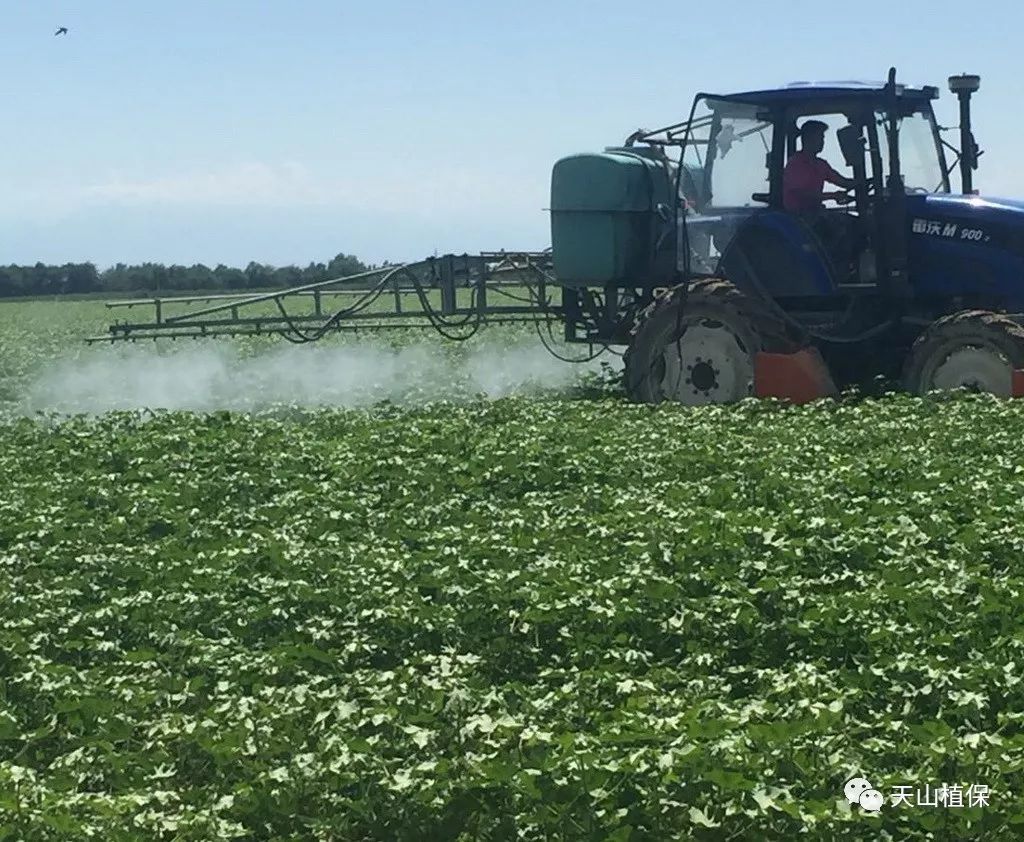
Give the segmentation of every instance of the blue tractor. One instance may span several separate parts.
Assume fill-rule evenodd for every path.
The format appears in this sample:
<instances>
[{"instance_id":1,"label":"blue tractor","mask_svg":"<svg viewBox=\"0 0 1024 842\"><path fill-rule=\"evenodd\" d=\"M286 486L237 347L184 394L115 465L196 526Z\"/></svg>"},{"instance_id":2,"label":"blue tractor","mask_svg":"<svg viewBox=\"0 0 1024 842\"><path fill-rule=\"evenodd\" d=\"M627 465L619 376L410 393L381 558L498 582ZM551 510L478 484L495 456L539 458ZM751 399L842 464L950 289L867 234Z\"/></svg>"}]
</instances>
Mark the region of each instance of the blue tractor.
<instances>
[{"instance_id":1,"label":"blue tractor","mask_svg":"<svg viewBox=\"0 0 1024 842\"><path fill-rule=\"evenodd\" d=\"M960 387L1014 397L1024 390L1024 201L979 198L972 183L980 154L971 131L970 100L980 85L978 76L953 76L949 86L960 102L959 149L946 140L932 108L939 89L899 84L892 69L886 82L797 83L782 88L725 95L699 94L687 122L631 136L622 147L563 159L555 165L552 189L553 271L564 291L563 307L568 339L625 344L625 388L641 402L728 403L757 393L809 400L855 381L896 379L915 394ZM810 213L786 210L784 172L797 151L801 124L813 119L829 127L824 157L847 172L851 189L829 197ZM961 192L951 190L951 175L959 167Z\"/></svg>"}]
</instances>

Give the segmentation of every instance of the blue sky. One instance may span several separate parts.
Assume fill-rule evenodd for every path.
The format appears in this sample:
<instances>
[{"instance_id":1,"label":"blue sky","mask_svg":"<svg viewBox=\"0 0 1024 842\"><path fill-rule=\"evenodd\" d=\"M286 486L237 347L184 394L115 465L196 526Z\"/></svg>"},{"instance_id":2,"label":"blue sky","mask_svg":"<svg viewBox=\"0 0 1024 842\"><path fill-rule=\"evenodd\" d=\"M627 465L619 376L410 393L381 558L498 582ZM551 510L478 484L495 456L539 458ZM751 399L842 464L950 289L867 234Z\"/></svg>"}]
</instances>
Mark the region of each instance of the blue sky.
<instances>
[{"instance_id":1,"label":"blue sky","mask_svg":"<svg viewBox=\"0 0 1024 842\"><path fill-rule=\"evenodd\" d=\"M684 117L696 90L732 91L805 79L879 78L895 63L906 80L942 85L949 74L968 70L984 77L975 110L978 139L986 151L977 185L989 195L1024 196L1024 167L1014 157L1021 144L1021 82L1024 60L1015 41L1024 26L1024 7L1019 3L867 0L855 3L738 1L717 3L527 0L505 3L293 0L175 0L171 2L9 0L0 7L0 95L5 131L0 158L0 264L92 260L102 267L115 262L305 263L345 251L371 261L415 259L436 252L542 248L549 243L547 207L550 167L559 156L616 144L637 127L653 128ZM955 102L947 92L937 105L941 121L956 123ZM67 37L53 37L57 24L70 27Z\"/></svg>"}]
</instances>

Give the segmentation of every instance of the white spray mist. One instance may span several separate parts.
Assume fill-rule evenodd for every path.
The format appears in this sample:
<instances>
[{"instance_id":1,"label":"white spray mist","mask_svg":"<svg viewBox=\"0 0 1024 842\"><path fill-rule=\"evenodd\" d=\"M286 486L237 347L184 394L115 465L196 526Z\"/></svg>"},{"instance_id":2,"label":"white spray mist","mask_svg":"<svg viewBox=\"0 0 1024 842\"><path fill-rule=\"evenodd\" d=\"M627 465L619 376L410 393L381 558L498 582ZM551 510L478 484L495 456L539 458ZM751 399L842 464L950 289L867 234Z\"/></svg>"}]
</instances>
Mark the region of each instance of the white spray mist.
<instances>
[{"instance_id":1,"label":"white spray mist","mask_svg":"<svg viewBox=\"0 0 1024 842\"><path fill-rule=\"evenodd\" d=\"M446 352L442 344L423 342L395 349L373 344L278 346L257 355L246 355L231 344L199 344L166 353L139 346L94 348L75 359L57 363L33 382L19 408L24 415L42 412L99 414L114 410L157 409L212 411L222 409L248 411L278 405L360 407L384 401L406 404L443 399L455 400L481 395L493 398L536 391L568 388L586 372L600 371L601 361L580 365L559 361L535 340L512 343L476 343L463 353ZM607 354L601 359L615 363Z\"/></svg>"}]
</instances>

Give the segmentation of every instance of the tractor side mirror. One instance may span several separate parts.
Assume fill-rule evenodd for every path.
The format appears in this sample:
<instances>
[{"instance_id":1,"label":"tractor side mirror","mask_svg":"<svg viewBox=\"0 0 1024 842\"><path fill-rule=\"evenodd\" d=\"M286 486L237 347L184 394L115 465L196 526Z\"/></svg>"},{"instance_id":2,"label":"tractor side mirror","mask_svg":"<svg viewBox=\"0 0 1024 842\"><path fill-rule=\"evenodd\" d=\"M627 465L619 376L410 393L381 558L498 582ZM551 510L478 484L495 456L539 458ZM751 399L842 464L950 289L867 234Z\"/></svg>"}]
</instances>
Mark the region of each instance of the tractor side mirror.
<instances>
[{"instance_id":1,"label":"tractor side mirror","mask_svg":"<svg viewBox=\"0 0 1024 842\"><path fill-rule=\"evenodd\" d=\"M970 164L974 170L979 170L979 162L978 160L983 153L978 144L972 131L970 138Z\"/></svg>"},{"instance_id":2,"label":"tractor side mirror","mask_svg":"<svg viewBox=\"0 0 1024 842\"><path fill-rule=\"evenodd\" d=\"M837 138L847 166L856 169L864 165L864 160L866 143L861 128L855 125L849 125L844 127L837 132Z\"/></svg>"}]
</instances>

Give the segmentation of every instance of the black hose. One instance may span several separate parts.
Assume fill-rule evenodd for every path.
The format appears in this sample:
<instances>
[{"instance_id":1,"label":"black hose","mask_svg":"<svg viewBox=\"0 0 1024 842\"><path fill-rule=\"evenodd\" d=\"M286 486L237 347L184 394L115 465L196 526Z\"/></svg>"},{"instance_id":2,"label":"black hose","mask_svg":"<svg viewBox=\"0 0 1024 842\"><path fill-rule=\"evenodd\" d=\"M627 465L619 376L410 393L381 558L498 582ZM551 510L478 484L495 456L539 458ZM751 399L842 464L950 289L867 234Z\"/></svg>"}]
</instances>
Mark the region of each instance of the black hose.
<instances>
[{"instance_id":1,"label":"black hose","mask_svg":"<svg viewBox=\"0 0 1024 842\"><path fill-rule=\"evenodd\" d=\"M473 311L457 321L449 321L443 316L438 314L425 293L419 278L409 271L407 267L403 267L404 274L412 281L414 289L425 314L434 330L446 339L459 342L466 341L476 335L482 325L483 320L481 311L477 307L477 298L478 292L475 286L472 291L471 307ZM466 335L457 335L447 332L451 329L458 329L472 322L473 326Z\"/></svg>"},{"instance_id":2,"label":"black hose","mask_svg":"<svg viewBox=\"0 0 1024 842\"><path fill-rule=\"evenodd\" d=\"M306 331L290 316L280 298L275 299L277 307L287 326L287 330L278 330L279 334L294 344L303 344L319 340L344 318L362 312L378 300L393 277L400 272L412 282L413 290L431 327L445 339L459 342L466 341L475 336L484 323L483 314L477 306L479 289L473 286L470 312L456 320L447 319L432 305L419 277L411 271L406 264L396 267L386 274L376 286L369 290L352 306L336 312L325 322L312 331ZM519 302L534 305L543 315L550 341L541 332L541 320L534 320L535 327L542 344L550 354L561 361L576 364L586 363L596 359L606 352L617 353L605 343L597 352L582 358L572 358L561 355L553 346L555 339L552 327L554 321L546 301L542 301L534 286L526 283L528 298L524 299L500 289L496 292ZM533 270L557 286L557 281L537 266L532 266ZM456 334L451 331L470 326L468 332Z\"/></svg>"},{"instance_id":3,"label":"black hose","mask_svg":"<svg viewBox=\"0 0 1024 842\"><path fill-rule=\"evenodd\" d=\"M585 364L598 358L610 349L606 343L599 350L584 358L571 358L564 356L554 349L542 333L540 320L535 320L534 325L538 336L543 346L551 356L563 362L574 364ZM553 319L547 306L547 302L541 301L539 296L531 286L527 286L531 301L544 316L544 321L551 344L556 342L552 329ZM555 282L548 274L538 269L545 278Z\"/></svg>"},{"instance_id":4,"label":"black hose","mask_svg":"<svg viewBox=\"0 0 1024 842\"><path fill-rule=\"evenodd\" d=\"M491 290L494 294L503 296L518 303L532 305L534 304L534 300L528 297L524 298L512 294L498 287L496 287ZM529 287L529 284L523 285Z\"/></svg>"},{"instance_id":5,"label":"black hose","mask_svg":"<svg viewBox=\"0 0 1024 842\"><path fill-rule=\"evenodd\" d=\"M323 324L311 332L307 333L299 326L287 312L280 297L274 299L282 318L288 326L288 331L277 331L280 335L293 344L304 344L319 340L343 318L359 313L373 304L382 294L387 284L394 275L405 266L400 266L386 273L378 284L367 292L352 306L336 312Z\"/></svg>"}]
</instances>

